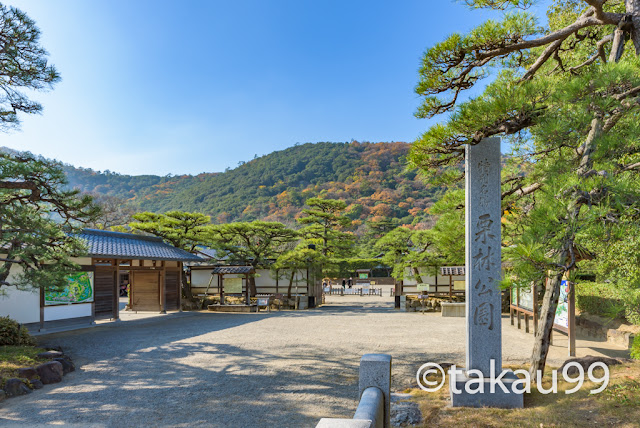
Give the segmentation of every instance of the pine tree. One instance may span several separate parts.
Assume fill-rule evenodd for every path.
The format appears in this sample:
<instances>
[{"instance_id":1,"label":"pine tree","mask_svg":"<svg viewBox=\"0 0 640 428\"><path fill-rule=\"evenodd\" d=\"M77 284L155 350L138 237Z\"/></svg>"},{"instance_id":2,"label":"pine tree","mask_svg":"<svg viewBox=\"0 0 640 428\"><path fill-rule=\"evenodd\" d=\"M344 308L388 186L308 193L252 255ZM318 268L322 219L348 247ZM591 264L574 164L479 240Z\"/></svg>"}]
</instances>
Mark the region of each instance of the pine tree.
<instances>
[{"instance_id":1,"label":"pine tree","mask_svg":"<svg viewBox=\"0 0 640 428\"><path fill-rule=\"evenodd\" d=\"M98 210L93 206L89 197L78 197L78 192L65 190L67 183L61 164L25 153L4 152L0 157L0 287L10 285L22 287L66 286L66 277L80 269L70 258L84 254L86 250L83 243L75 237L84 223L94 220ZM19 128L20 122L18 113L32 114L41 112L43 107L21 91L46 91L61 79L55 67L47 62L47 52L40 44L40 32L33 21L23 12L18 9L0 4L0 88L3 94L0 98L0 132Z\"/></svg>"},{"instance_id":2,"label":"pine tree","mask_svg":"<svg viewBox=\"0 0 640 428\"><path fill-rule=\"evenodd\" d=\"M605 229L622 216L637 215L638 193L638 170L640 166L640 122L639 111L640 79L638 56L640 52L640 0L627 0L625 4L603 0L556 0L548 9L549 26L543 29L532 14L522 10L532 2L526 0L470 0L466 3L473 7L505 10L501 21L487 21L466 35L454 34L425 52L416 91L425 98L416 116L426 118L441 114L449 114L448 122L430 128L414 145L410 158L413 165L428 170L438 182L459 182L465 145L478 143L486 137L501 136L513 146L513 154L504 167L502 197L505 215L504 240L511 247L504 252L513 262L514 271L521 279L541 283L548 277L530 367L534 380L537 371L544 368L562 279L576 267L577 254L585 244L585 233L598 222ZM480 97L462 101L461 93L474 87L493 71L498 72ZM636 51L624 48L632 43Z\"/></svg>"},{"instance_id":3,"label":"pine tree","mask_svg":"<svg viewBox=\"0 0 640 428\"><path fill-rule=\"evenodd\" d=\"M299 239L298 233L278 222L253 221L255 222L239 222L210 226L207 244L217 250L221 256L228 258L231 263L240 263L253 266L255 268L266 268L285 252L293 249L293 243ZM251 297L256 295L255 277L250 276L249 283Z\"/></svg>"},{"instance_id":4,"label":"pine tree","mask_svg":"<svg viewBox=\"0 0 640 428\"><path fill-rule=\"evenodd\" d=\"M307 243L316 245L316 247L325 257L342 258L352 254L353 250L353 235L343 231L351 222L349 218L342 214L347 206L345 201L319 198L310 198L305 202L310 208L303 210L304 217L299 217L298 222L305 226L300 230L300 234Z\"/></svg>"},{"instance_id":5,"label":"pine tree","mask_svg":"<svg viewBox=\"0 0 640 428\"><path fill-rule=\"evenodd\" d=\"M161 238L168 243L176 247L193 253L198 245L203 245L208 239L210 217L200 213L193 213L177 211L171 211L164 214L157 214L149 212L138 213L132 216L136 221L129 224L132 229L148 233ZM182 272L182 292L184 297L188 299L193 299L190 286L187 281L186 273Z\"/></svg>"}]
</instances>

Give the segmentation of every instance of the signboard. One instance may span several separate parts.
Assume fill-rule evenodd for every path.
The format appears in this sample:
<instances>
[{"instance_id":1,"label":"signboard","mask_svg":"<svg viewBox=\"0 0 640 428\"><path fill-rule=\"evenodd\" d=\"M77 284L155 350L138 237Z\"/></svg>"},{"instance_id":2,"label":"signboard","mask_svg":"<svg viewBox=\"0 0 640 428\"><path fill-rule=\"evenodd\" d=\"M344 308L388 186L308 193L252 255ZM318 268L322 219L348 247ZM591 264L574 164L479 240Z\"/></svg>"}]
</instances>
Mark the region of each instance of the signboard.
<instances>
[{"instance_id":1,"label":"signboard","mask_svg":"<svg viewBox=\"0 0 640 428\"><path fill-rule=\"evenodd\" d=\"M560 288L560 293L554 321L554 324L565 328L569 328L569 305L568 301L569 293L569 288L570 284L567 280L562 280Z\"/></svg>"},{"instance_id":2,"label":"signboard","mask_svg":"<svg viewBox=\"0 0 640 428\"><path fill-rule=\"evenodd\" d=\"M466 291L466 282L463 280L454 280L453 283L453 290L460 291Z\"/></svg>"},{"instance_id":3,"label":"signboard","mask_svg":"<svg viewBox=\"0 0 640 428\"><path fill-rule=\"evenodd\" d=\"M257 301L257 305L260 306L268 306L269 304L269 298L258 298Z\"/></svg>"},{"instance_id":4,"label":"signboard","mask_svg":"<svg viewBox=\"0 0 640 428\"><path fill-rule=\"evenodd\" d=\"M429 291L429 284L417 284L417 290L420 291Z\"/></svg>"},{"instance_id":5,"label":"signboard","mask_svg":"<svg viewBox=\"0 0 640 428\"><path fill-rule=\"evenodd\" d=\"M363 284L362 287L362 292L365 293L369 293L369 286L370 288L369 284Z\"/></svg>"},{"instance_id":6,"label":"signboard","mask_svg":"<svg viewBox=\"0 0 640 428\"><path fill-rule=\"evenodd\" d=\"M359 279L368 279L368 273L359 273Z\"/></svg>"},{"instance_id":7,"label":"signboard","mask_svg":"<svg viewBox=\"0 0 640 428\"><path fill-rule=\"evenodd\" d=\"M44 295L45 305L56 305L76 303L89 303L93 301L94 272L78 272L78 273L71 275L67 278L68 285L61 289L44 289Z\"/></svg>"},{"instance_id":8,"label":"signboard","mask_svg":"<svg viewBox=\"0 0 640 428\"><path fill-rule=\"evenodd\" d=\"M230 277L228 278L224 278L223 283L224 292L230 294L242 294L242 278L236 278Z\"/></svg>"},{"instance_id":9,"label":"signboard","mask_svg":"<svg viewBox=\"0 0 640 428\"><path fill-rule=\"evenodd\" d=\"M524 286L520 287L514 286L511 290L511 302L514 306L518 305L517 306L530 311L533 311L533 294L531 286ZM518 295L519 297L519 304L518 301Z\"/></svg>"}]
</instances>

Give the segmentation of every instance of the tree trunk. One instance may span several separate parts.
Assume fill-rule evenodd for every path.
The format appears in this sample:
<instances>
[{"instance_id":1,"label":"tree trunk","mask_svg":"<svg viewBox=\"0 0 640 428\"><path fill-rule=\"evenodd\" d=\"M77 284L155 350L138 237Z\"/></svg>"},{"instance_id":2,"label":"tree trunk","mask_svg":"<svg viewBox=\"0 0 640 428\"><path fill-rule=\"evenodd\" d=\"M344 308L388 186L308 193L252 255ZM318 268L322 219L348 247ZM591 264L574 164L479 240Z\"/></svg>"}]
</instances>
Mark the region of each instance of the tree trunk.
<instances>
[{"instance_id":1,"label":"tree trunk","mask_svg":"<svg viewBox=\"0 0 640 428\"><path fill-rule=\"evenodd\" d=\"M537 373L538 370L544 371L546 360L548 353L553 325L560 292L560 284L565 271L561 271L548 278L545 288L543 299L543 303L540 312L538 326L534 340L534 346L529 369L530 377L534 382L538 382ZM563 252L565 259L568 252Z\"/></svg>"},{"instance_id":2,"label":"tree trunk","mask_svg":"<svg viewBox=\"0 0 640 428\"><path fill-rule=\"evenodd\" d=\"M560 290L560 286L564 273L574 264L573 259L567 264L567 259L574 246L575 231L568 230L563 243L561 252L557 264L562 265L567 265L564 270L555 273L547 282L543 299L538 326L534 341L534 346L530 363L529 373L533 382L538 382L537 373L538 369L543 373L546 363ZM636 54L640 54L640 0L626 0L627 11L632 17L633 28L629 28L626 22L622 22L614 32L614 41L608 61L618 62L623 54L625 41L624 32L629 30L636 49ZM580 177L584 176L592 166L593 161L592 156L598 138L602 135L603 129L602 116L596 115L591 124L590 131L584 143L579 149L580 161L576 174ZM582 203L577 201L570 205L568 219L570 228L578 219Z\"/></svg>"},{"instance_id":3,"label":"tree trunk","mask_svg":"<svg viewBox=\"0 0 640 428\"><path fill-rule=\"evenodd\" d=\"M183 269L182 274L182 291L183 295L186 300L191 301L193 300L193 295L191 289L191 287L187 280L187 275L185 271Z\"/></svg>"},{"instance_id":4,"label":"tree trunk","mask_svg":"<svg viewBox=\"0 0 640 428\"><path fill-rule=\"evenodd\" d=\"M640 55L640 0L625 0L626 11L631 17L633 27L630 32L631 38L635 48L636 55Z\"/></svg>"},{"instance_id":5,"label":"tree trunk","mask_svg":"<svg viewBox=\"0 0 640 428\"><path fill-rule=\"evenodd\" d=\"M250 297L255 297L257 294L257 290L255 282L255 277L254 275L250 275L248 279L249 279L248 283L249 287Z\"/></svg>"},{"instance_id":6,"label":"tree trunk","mask_svg":"<svg viewBox=\"0 0 640 428\"><path fill-rule=\"evenodd\" d=\"M294 280L295 270L292 270L288 288L287 293L287 298L290 299L291 299L291 295L293 282Z\"/></svg>"},{"instance_id":7,"label":"tree trunk","mask_svg":"<svg viewBox=\"0 0 640 428\"><path fill-rule=\"evenodd\" d=\"M416 278L416 281L418 284L423 283L420 273L418 268L412 266L411 268L415 278Z\"/></svg>"}]
</instances>

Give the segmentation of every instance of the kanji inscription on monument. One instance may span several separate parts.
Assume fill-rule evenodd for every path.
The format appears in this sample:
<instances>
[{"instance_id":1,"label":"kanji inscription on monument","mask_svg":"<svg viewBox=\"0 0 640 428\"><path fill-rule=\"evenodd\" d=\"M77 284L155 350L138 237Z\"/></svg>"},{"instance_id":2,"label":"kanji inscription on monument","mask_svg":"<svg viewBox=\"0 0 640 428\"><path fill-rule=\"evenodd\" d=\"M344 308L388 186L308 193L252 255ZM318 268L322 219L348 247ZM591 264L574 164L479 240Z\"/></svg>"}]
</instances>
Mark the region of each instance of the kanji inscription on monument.
<instances>
[{"instance_id":1,"label":"kanji inscription on monument","mask_svg":"<svg viewBox=\"0 0 640 428\"><path fill-rule=\"evenodd\" d=\"M485 375L489 374L491 359L495 360L496 367L501 367L501 296L499 285L501 274L500 220L501 216L500 157L500 138L488 138L475 145L467 145L465 161L466 187L466 306L467 319L466 342L466 369L479 369Z\"/></svg>"}]
</instances>

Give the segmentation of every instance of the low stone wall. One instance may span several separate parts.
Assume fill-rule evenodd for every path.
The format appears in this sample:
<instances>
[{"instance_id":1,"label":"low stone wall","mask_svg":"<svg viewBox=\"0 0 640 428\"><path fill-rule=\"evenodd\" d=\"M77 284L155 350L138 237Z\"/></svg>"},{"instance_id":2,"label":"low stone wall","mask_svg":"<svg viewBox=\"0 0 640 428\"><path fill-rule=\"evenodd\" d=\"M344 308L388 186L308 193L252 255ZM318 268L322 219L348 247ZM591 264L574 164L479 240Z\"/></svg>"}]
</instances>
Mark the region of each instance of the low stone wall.
<instances>
[{"instance_id":1,"label":"low stone wall","mask_svg":"<svg viewBox=\"0 0 640 428\"><path fill-rule=\"evenodd\" d=\"M629 349L640 327L624 324L619 320L614 320L608 319L594 315L586 314L582 314L576 317L576 325L578 334L599 340L604 340L610 343Z\"/></svg>"},{"instance_id":2,"label":"low stone wall","mask_svg":"<svg viewBox=\"0 0 640 428\"><path fill-rule=\"evenodd\" d=\"M70 372L75 371L75 366L71 359L62 352L53 350L38 354L38 357L51 360L34 367L29 367L18 369L18 377L6 379L3 384L0 390L0 401L10 397L23 395L31 393L33 389L42 389L44 385L61 382L64 376Z\"/></svg>"}]
</instances>

